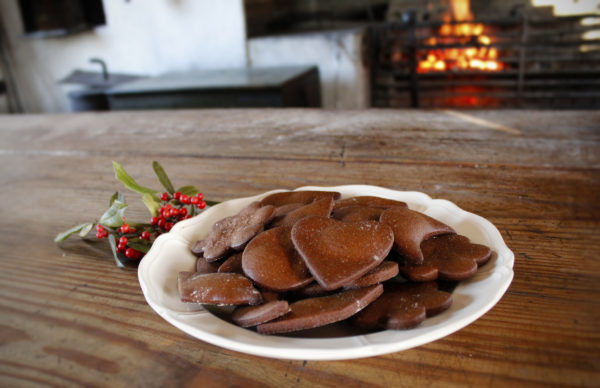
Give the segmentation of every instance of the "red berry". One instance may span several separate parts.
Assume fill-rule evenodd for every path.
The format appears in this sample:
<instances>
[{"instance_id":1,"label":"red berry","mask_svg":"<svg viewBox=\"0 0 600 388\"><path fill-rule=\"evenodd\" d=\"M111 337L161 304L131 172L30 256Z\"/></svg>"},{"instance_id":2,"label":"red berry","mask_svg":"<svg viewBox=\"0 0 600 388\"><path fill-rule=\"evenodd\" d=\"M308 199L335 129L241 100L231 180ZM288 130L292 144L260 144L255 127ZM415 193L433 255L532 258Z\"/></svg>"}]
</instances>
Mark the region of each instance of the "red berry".
<instances>
[{"instance_id":1,"label":"red berry","mask_svg":"<svg viewBox=\"0 0 600 388\"><path fill-rule=\"evenodd\" d=\"M192 216L188 214L188 215L185 216L185 220L186 219L192 218Z\"/></svg>"},{"instance_id":2,"label":"red berry","mask_svg":"<svg viewBox=\"0 0 600 388\"><path fill-rule=\"evenodd\" d=\"M119 244L125 244L125 246L128 242L128 239L127 238L123 236L124 237L120 237L119 242Z\"/></svg>"},{"instance_id":3,"label":"red berry","mask_svg":"<svg viewBox=\"0 0 600 388\"><path fill-rule=\"evenodd\" d=\"M187 215L187 209L185 208L180 208L178 212L179 216L183 217Z\"/></svg>"},{"instance_id":4,"label":"red berry","mask_svg":"<svg viewBox=\"0 0 600 388\"><path fill-rule=\"evenodd\" d=\"M202 199L204 198L203 193L199 193L195 196L200 200L204 200Z\"/></svg>"},{"instance_id":5,"label":"red berry","mask_svg":"<svg viewBox=\"0 0 600 388\"><path fill-rule=\"evenodd\" d=\"M136 229L132 227L129 228L129 233L135 233Z\"/></svg>"},{"instance_id":6,"label":"red berry","mask_svg":"<svg viewBox=\"0 0 600 388\"><path fill-rule=\"evenodd\" d=\"M162 217L158 220L157 225L158 227L162 229L164 229L166 222L165 218Z\"/></svg>"},{"instance_id":7,"label":"red berry","mask_svg":"<svg viewBox=\"0 0 600 388\"><path fill-rule=\"evenodd\" d=\"M105 230L103 226L101 224L97 224L95 228L97 232L101 232Z\"/></svg>"},{"instance_id":8,"label":"red berry","mask_svg":"<svg viewBox=\"0 0 600 388\"><path fill-rule=\"evenodd\" d=\"M190 203L194 205L198 204L200 201L201 200L197 197L191 197L190 199Z\"/></svg>"},{"instance_id":9,"label":"red berry","mask_svg":"<svg viewBox=\"0 0 600 388\"><path fill-rule=\"evenodd\" d=\"M135 259L139 258L139 252L132 248L127 248L125 251L125 255L126 257L131 259Z\"/></svg>"},{"instance_id":10,"label":"red berry","mask_svg":"<svg viewBox=\"0 0 600 388\"><path fill-rule=\"evenodd\" d=\"M206 203L203 201L202 201L196 206L200 209L202 209L206 207Z\"/></svg>"},{"instance_id":11,"label":"red berry","mask_svg":"<svg viewBox=\"0 0 600 388\"><path fill-rule=\"evenodd\" d=\"M152 217L150 222L152 226L153 225L156 225L158 222L158 217Z\"/></svg>"},{"instance_id":12,"label":"red berry","mask_svg":"<svg viewBox=\"0 0 600 388\"><path fill-rule=\"evenodd\" d=\"M145 231L141 233L141 238L143 239L150 240L150 233L147 231Z\"/></svg>"},{"instance_id":13,"label":"red berry","mask_svg":"<svg viewBox=\"0 0 600 388\"><path fill-rule=\"evenodd\" d=\"M166 214L164 213L168 211L173 207L169 204L168 204L163 207L161 207L159 211L160 211L161 215Z\"/></svg>"},{"instance_id":14,"label":"red berry","mask_svg":"<svg viewBox=\"0 0 600 388\"><path fill-rule=\"evenodd\" d=\"M130 229L129 225L125 223L120 227L120 232L123 233L129 233Z\"/></svg>"},{"instance_id":15,"label":"red berry","mask_svg":"<svg viewBox=\"0 0 600 388\"><path fill-rule=\"evenodd\" d=\"M185 204L189 204L190 203L189 200L190 202L190 197L186 195L181 195L180 199L180 203L181 202Z\"/></svg>"},{"instance_id":16,"label":"red berry","mask_svg":"<svg viewBox=\"0 0 600 388\"><path fill-rule=\"evenodd\" d=\"M170 198L169 194L167 192L163 192L165 193L162 193L161 198L162 201L168 201Z\"/></svg>"},{"instance_id":17,"label":"red berry","mask_svg":"<svg viewBox=\"0 0 600 388\"><path fill-rule=\"evenodd\" d=\"M179 200L182 194L179 192L175 192L174 195L174 199Z\"/></svg>"},{"instance_id":18,"label":"red berry","mask_svg":"<svg viewBox=\"0 0 600 388\"><path fill-rule=\"evenodd\" d=\"M125 244L119 243L117 247L118 250L120 251L124 251L126 249L127 245L125 242Z\"/></svg>"},{"instance_id":19,"label":"red berry","mask_svg":"<svg viewBox=\"0 0 600 388\"><path fill-rule=\"evenodd\" d=\"M173 223L169 222L168 221L165 225L165 230L170 231L174 225Z\"/></svg>"},{"instance_id":20,"label":"red berry","mask_svg":"<svg viewBox=\"0 0 600 388\"><path fill-rule=\"evenodd\" d=\"M99 240L100 239L104 237L103 232L98 231L96 234L96 236Z\"/></svg>"},{"instance_id":21,"label":"red berry","mask_svg":"<svg viewBox=\"0 0 600 388\"><path fill-rule=\"evenodd\" d=\"M108 231L106 230L104 230L100 233L102 233L102 237L108 237Z\"/></svg>"}]
</instances>

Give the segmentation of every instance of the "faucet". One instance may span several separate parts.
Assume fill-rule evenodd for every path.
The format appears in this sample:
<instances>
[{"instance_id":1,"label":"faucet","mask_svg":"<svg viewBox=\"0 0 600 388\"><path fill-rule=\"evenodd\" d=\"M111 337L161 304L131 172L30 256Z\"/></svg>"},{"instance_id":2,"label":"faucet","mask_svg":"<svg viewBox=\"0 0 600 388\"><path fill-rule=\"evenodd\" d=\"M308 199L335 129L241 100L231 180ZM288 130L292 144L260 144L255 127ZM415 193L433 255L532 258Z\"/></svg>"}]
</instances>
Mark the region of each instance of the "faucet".
<instances>
[{"instance_id":1,"label":"faucet","mask_svg":"<svg viewBox=\"0 0 600 388\"><path fill-rule=\"evenodd\" d=\"M91 63L97 63L101 66L102 70L103 78L106 82L109 78L109 74L108 72L106 63L101 59L99 58L92 58L88 61Z\"/></svg>"}]
</instances>

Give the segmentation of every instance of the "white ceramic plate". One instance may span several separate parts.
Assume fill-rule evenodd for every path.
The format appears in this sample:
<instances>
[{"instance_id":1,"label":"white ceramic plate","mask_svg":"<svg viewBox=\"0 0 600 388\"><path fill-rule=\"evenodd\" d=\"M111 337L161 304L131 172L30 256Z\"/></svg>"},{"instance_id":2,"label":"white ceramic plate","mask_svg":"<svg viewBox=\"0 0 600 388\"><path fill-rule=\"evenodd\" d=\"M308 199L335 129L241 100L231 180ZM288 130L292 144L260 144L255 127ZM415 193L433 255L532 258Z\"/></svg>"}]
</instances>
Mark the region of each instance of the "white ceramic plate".
<instances>
[{"instance_id":1,"label":"white ceramic plate","mask_svg":"<svg viewBox=\"0 0 600 388\"><path fill-rule=\"evenodd\" d=\"M373 186L357 185L331 187L303 187L296 190L324 190L341 192L343 198L362 195L377 196L406 202L410 208L427 214L453 227L457 232L470 238L473 242L488 245L494 252L492 260L482 267L474 278L460 283L453 292L453 303L450 309L439 315L428 319L416 328L408 330L388 330L362 335L341 336L332 332L330 336L326 332L324 338L302 338L290 336L261 335L251 330L238 327L217 317L201 307L180 302L177 287L177 276L180 271L194 270L196 258L190 251L191 244L206 236L215 221L236 213L248 204L280 190L268 192L257 196L237 199L221 203L205 211L198 216L175 225L171 232L160 236L140 264L138 274L140 284L148 304L161 316L170 323L191 336L221 347L250 354L274 358L312 360L339 360L374 356L409 349L441 338L459 330L482 316L498 302L509 286L513 277L514 254L509 250L497 229L486 219L461 209L449 201L431 198L421 192L401 192Z\"/></svg>"}]
</instances>

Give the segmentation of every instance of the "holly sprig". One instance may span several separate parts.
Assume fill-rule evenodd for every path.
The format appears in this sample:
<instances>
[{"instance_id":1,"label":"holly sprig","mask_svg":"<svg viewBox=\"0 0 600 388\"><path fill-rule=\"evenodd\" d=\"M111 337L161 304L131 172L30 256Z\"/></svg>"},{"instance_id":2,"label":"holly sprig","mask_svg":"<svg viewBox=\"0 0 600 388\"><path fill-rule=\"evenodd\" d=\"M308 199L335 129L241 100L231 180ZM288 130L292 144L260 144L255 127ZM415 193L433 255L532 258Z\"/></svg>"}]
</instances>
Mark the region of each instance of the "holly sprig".
<instances>
[{"instance_id":1,"label":"holly sprig","mask_svg":"<svg viewBox=\"0 0 600 388\"><path fill-rule=\"evenodd\" d=\"M178 222L192 217L217 202L205 200L203 194L193 185L183 186L176 189L163 167L155 160L152 164L153 170L159 181L166 191L162 192L140 185L127 173L122 165L117 162L113 161L113 167L116 179L122 183L126 188L141 195L141 199L151 214L150 221L145 223L126 222L125 211L128 205L123 194L116 191L110 198L108 208L99 219L77 225L57 235L54 241L60 243L75 235L85 239L92 230L96 229L96 238L100 239L107 238L116 263L120 268L126 265L135 265L149 250L156 238L160 235L169 231Z\"/></svg>"}]
</instances>

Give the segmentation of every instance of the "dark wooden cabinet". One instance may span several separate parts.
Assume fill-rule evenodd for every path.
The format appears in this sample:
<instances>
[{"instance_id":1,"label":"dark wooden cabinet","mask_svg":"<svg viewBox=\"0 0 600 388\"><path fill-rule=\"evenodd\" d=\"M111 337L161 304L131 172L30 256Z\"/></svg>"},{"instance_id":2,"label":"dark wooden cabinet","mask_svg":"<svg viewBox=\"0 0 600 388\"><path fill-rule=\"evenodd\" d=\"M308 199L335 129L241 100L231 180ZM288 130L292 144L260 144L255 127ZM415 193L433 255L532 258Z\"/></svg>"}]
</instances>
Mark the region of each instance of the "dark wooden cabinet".
<instances>
[{"instance_id":1,"label":"dark wooden cabinet","mask_svg":"<svg viewBox=\"0 0 600 388\"><path fill-rule=\"evenodd\" d=\"M106 91L110 110L148 109L209 108L246 107L321 107L319 74L317 67L285 67L208 70L151 77L123 84Z\"/></svg>"},{"instance_id":2,"label":"dark wooden cabinet","mask_svg":"<svg viewBox=\"0 0 600 388\"><path fill-rule=\"evenodd\" d=\"M25 32L28 36L37 37L48 37L59 36L86 30L96 26L106 24L105 15L102 0L19 0L18 2L23 22Z\"/></svg>"}]
</instances>

